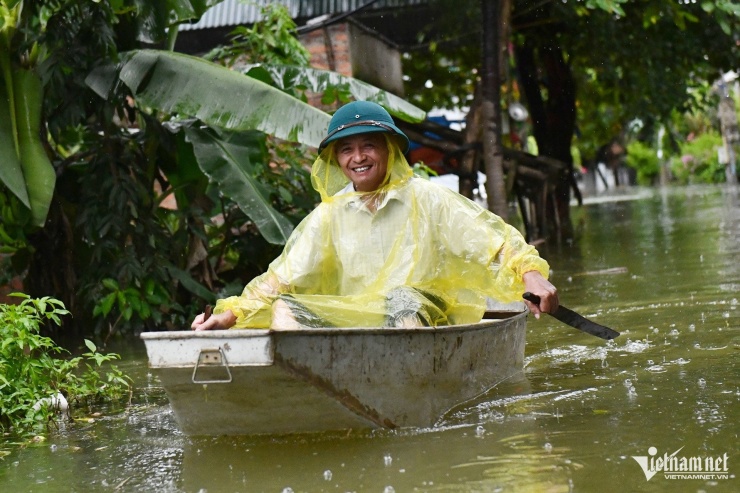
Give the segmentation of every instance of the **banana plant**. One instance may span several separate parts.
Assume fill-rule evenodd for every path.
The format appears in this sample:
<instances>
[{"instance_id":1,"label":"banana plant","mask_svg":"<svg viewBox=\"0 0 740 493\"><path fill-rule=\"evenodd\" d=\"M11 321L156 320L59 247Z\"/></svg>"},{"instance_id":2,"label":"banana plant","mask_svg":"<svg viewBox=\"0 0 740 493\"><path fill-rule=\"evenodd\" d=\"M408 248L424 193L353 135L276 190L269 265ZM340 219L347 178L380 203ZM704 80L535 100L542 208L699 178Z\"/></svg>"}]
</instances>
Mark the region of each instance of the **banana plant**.
<instances>
[{"instance_id":1,"label":"banana plant","mask_svg":"<svg viewBox=\"0 0 740 493\"><path fill-rule=\"evenodd\" d=\"M48 55L48 47L41 42L48 21L54 10L70 6L75 2L45 2L49 5L40 5L21 0L0 0L0 156L4 157L0 163L0 181L30 212L30 224L39 227L44 225L53 196L56 180L56 173L45 147L46 128L42 120L44 89L38 70ZM109 7L118 14L135 11L137 39L147 42L159 42L169 31L176 32L171 27L177 23L199 18L207 9L222 0L166 0L158 2L144 2L137 0L113 0ZM4 222L9 219L3 216Z\"/></svg>"},{"instance_id":2,"label":"banana plant","mask_svg":"<svg viewBox=\"0 0 740 493\"><path fill-rule=\"evenodd\" d=\"M245 146L235 144L234 134L257 130L281 139L317 147L323 137L330 119L329 115L263 82L197 57L160 50L137 50L123 54L120 64L102 66L90 73L85 82L102 98L109 98L119 84L124 84L130 91L140 111L170 114L169 127L179 129L175 122L180 121L182 128L190 127L187 137L192 146L200 170L218 187L221 193L234 200L247 216L251 218L267 241L274 244L284 244L293 229L292 223L271 205L267 194L252 172L256 161ZM181 183L185 181L180 174L186 173L192 176L192 170L169 169L167 173L170 179ZM215 131L211 132L200 131L190 122L193 118Z\"/></svg>"},{"instance_id":3,"label":"banana plant","mask_svg":"<svg viewBox=\"0 0 740 493\"><path fill-rule=\"evenodd\" d=\"M2 1L0 5L0 69L2 73L0 80L0 141L0 153L4 158L0 167L0 180L23 204L31 210L31 223L36 226L43 226L50 206L56 179L55 171L44 149L41 138L41 115L43 95L43 87L40 79L34 68L41 50L35 43L24 56L24 64L16 64L11 58L11 41L17 30L23 7L23 1Z\"/></svg>"},{"instance_id":4,"label":"banana plant","mask_svg":"<svg viewBox=\"0 0 740 493\"><path fill-rule=\"evenodd\" d=\"M247 159L248 152L243 144L235 144L234 134L257 130L281 139L317 148L324 135L330 119L329 115L289 94L291 87L306 86L318 92L344 87L357 99L373 100L384 106L393 114L407 121L421 121L425 115L422 110L389 93L362 81L330 72L301 67L258 67L243 74L197 57L160 50L137 50L123 54L120 64L102 66L91 73L85 81L101 98L109 98L119 84L124 84L131 92L140 110L171 115L170 127L176 127L175 121L185 122L196 119L215 131L207 133L188 123L187 139L192 145L200 169L227 196L235 201L245 214L251 218L266 240L274 244L284 244L293 228L292 223L283 215L273 208L263 188L249 168L255 165L255 158ZM167 170L168 176L174 179L179 170ZM277 75L266 77L270 72Z\"/></svg>"}]
</instances>

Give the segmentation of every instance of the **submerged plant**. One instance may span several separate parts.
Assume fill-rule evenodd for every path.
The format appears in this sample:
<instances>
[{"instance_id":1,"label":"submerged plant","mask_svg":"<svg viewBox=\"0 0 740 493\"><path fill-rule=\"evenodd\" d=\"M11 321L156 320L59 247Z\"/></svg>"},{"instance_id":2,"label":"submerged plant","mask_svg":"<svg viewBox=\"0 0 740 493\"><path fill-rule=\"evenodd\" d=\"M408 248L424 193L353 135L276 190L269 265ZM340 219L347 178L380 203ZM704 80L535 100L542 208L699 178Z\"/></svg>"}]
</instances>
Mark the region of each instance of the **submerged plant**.
<instances>
[{"instance_id":1,"label":"submerged plant","mask_svg":"<svg viewBox=\"0 0 740 493\"><path fill-rule=\"evenodd\" d=\"M24 294L16 293L12 295L23 299L19 304L0 304L0 430L13 432L18 435L43 432L51 422L52 417L59 412L67 413L70 406L120 398L130 392L130 379L114 366L109 366L103 371L102 366L120 357L116 353L101 354L90 340L84 340L89 352L73 358L58 357L68 352L49 338L40 335L40 327L47 322L61 325L60 317L69 314L61 301L48 297L33 299Z\"/></svg>"}]
</instances>

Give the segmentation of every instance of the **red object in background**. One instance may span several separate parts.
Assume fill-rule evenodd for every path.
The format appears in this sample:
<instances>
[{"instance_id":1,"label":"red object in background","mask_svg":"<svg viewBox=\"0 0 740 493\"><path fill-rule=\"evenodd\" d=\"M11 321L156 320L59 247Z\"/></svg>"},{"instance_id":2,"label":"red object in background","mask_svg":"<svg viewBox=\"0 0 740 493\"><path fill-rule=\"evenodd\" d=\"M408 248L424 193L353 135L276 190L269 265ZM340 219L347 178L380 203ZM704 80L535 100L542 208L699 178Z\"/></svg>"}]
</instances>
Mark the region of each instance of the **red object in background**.
<instances>
[{"instance_id":1,"label":"red object in background","mask_svg":"<svg viewBox=\"0 0 740 493\"><path fill-rule=\"evenodd\" d=\"M408 152L408 160L410 164L421 162L432 169L439 174L445 173L444 158L444 153L429 147L419 147Z\"/></svg>"}]
</instances>

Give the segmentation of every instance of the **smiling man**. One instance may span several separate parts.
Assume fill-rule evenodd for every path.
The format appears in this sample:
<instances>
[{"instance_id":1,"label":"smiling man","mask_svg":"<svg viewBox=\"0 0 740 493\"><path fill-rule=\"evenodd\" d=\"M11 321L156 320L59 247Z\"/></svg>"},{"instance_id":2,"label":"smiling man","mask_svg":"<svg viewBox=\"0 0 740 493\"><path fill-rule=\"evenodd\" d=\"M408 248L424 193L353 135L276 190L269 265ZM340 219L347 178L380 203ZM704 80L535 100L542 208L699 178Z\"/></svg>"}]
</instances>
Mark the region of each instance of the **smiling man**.
<instances>
[{"instance_id":1,"label":"smiling man","mask_svg":"<svg viewBox=\"0 0 740 493\"><path fill-rule=\"evenodd\" d=\"M414 176L403 154L410 144L406 135L397 128L387 111L375 103L355 101L336 111L312 169L312 184L322 197L319 206L301 222L289 239L282 254L269 266L268 271L249 282L241 295L219 300L212 317L196 316L192 329L333 327L382 326L432 326L478 322L484 312L487 296L504 302L519 300L526 289L542 298L539 306L528 304L533 313L554 312L558 306L557 290L546 280L550 267L515 229L495 215L451 190Z\"/></svg>"}]
</instances>

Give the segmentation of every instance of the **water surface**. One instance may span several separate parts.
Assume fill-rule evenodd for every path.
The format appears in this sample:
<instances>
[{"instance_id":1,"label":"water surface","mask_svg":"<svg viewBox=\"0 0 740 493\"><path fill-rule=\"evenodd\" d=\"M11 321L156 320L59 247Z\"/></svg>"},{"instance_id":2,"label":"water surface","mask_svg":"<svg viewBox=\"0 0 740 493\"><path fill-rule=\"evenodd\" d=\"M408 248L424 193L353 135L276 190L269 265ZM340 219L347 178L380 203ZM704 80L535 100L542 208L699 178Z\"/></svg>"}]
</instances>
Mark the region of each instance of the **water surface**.
<instances>
[{"instance_id":1,"label":"water surface","mask_svg":"<svg viewBox=\"0 0 740 493\"><path fill-rule=\"evenodd\" d=\"M608 343L563 325L550 317L529 321L526 366L522 376L506 382L482 398L447 415L436 428L349 432L285 437L187 438L178 431L164 392L147 369L141 344L121 366L135 377L137 388L133 406L124 412L109 410L101 416L65 423L43 443L21 447L1 441L0 491L304 492L472 492L667 491L718 492L740 491L738 358L740 354L740 201L737 188L704 187L643 191L623 201L602 201L573 209L578 241L542 252L549 259L563 304L624 333L619 339ZM651 446L657 458L678 451L675 457L726 458L727 479L667 479L661 472L648 479L633 456L650 458Z\"/></svg>"}]
</instances>

